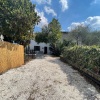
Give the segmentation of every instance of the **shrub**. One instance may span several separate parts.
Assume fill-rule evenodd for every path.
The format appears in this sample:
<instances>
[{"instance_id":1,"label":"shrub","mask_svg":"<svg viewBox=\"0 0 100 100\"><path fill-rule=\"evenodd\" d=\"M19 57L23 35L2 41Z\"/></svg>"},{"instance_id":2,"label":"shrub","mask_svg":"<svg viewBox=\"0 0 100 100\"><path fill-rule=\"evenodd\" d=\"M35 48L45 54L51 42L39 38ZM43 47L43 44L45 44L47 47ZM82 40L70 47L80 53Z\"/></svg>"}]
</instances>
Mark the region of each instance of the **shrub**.
<instances>
[{"instance_id":1,"label":"shrub","mask_svg":"<svg viewBox=\"0 0 100 100\"><path fill-rule=\"evenodd\" d=\"M60 42L59 42L55 44L51 44L50 47L51 54L56 56L60 56L61 54L62 49L63 51L63 44Z\"/></svg>"},{"instance_id":2,"label":"shrub","mask_svg":"<svg viewBox=\"0 0 100 100\"><path fill-rule=\"evenodd\" d=\"M63 42L59 41L58 41L54 44L50 44L50 48L51 54L55 55L56 56L60 56L63 51L65 46L68 47L76 45L72 42L68 40L63 40Z\"/></svg>"},{"instance_id":3,"label":"shrub","mask_svg":"<svg viewBox=\"0 0 100 100\"><path fill-rule=\"evenodd\" d=\"M62 57L69 63L76 66L80 69L84 69L84 68L92 71L98 74L100 73L100 47L94 46L76 46L72 47L68 47L70 48L66 47L65 46L63 53L62 52Z\"/></svg>"}]
</instances>

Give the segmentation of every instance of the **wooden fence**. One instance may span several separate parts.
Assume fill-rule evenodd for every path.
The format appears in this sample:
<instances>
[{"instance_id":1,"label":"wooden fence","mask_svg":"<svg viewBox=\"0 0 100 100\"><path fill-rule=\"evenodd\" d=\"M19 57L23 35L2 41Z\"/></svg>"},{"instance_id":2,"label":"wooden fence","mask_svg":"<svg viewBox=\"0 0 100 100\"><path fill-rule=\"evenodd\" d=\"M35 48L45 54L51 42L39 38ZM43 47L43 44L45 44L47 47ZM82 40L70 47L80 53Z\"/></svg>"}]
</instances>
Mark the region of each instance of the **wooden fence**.
<instances>
[{"instance_id":1,"label":"wooden fence","mask_svg":"<svg viewBox=\"0 0 100 100\"><path fill-rule=\"evenodd\" d=\"M9 69L21 66L23 63L24 65L24 47L21 45L14 44L6 42L4 42L0 41L0 73L2 73L8 70Z\"/></svg>"}]
</instances>

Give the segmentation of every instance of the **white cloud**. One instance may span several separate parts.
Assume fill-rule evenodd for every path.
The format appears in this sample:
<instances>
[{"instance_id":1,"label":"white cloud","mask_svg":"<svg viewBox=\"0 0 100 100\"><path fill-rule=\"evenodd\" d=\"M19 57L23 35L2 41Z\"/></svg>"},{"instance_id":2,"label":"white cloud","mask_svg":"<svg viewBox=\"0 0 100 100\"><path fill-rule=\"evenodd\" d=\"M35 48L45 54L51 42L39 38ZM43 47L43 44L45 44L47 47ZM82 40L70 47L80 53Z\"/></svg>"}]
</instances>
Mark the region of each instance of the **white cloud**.
<instances>
[{"instance_id":1,"label":"white cloud","mask_svg":"<svg viewBox=\"0 0 100 100\"><path fill-rule=\"evenodd\" d=\"M92 17L88 17L84 23L86 25L90 25L90 27L98 30L99 29L100 31L100 16L96 16Z\"/></svg>"},{"instance_id":2,"label":"white cloud","mask_svg":"<svg viewBox=\"0 0 100 100\"><path fill-rule=\"evenodd\" d=\"M94 0L91 4L91 5L96 4L100 4L100 0Z\"/></svg>"},{"instance_id":3,"label":"white cloud","mask_svg":"<svg viewBox=\"0 0 100 100\"><path fill-rule=\"evenodd\" d=\"M94 17L89 17L83 22L74 22L67 28L69 31L79 25L87 25L93 29L91 30L100 30L100 16L92 16Z\"/></svg>"},{"instance_id":4,"label":"white cloud","mask_svg":"<svg viewBox=\"0 0 100 100\"><path fill-rule=\"evenodd\" d=\"M36 2L39 4L51 4L51 0L30 0Z\"/></svg>"},{"instance_id":5,"label":"white cloud","mask_svg":"<svg viewBox=\"0 0 100 100\"><path fill-rule=\"evenodd\" d=\"M40 17L41 21L40 22L37 26L41 28L45 25L48 25L48 19L44 16L44 12L39 12L39 10L35 9L37 10L35 10Z\"/></svg>"},{"instance_id":6,"label":"white cloud","mask_svg":"<svg viewBox=\"0 0 100 100\"><path fill-rule=\"evenodd\" d=\"M44 9L47 14L52 14L52 16L57 16L57 15L54 10L49 7L45 6Z\"/></svg>"},{"instance_id":7,"label":"white cloud","mask_svg":"<svg viewBox=\"0 0 100 100\"><path fill-rule=\"evenodd\" d=\"M76 27L80 25L84 25L84 23L74 22L67 28L69 31L70 31Z\"/></svg>"},{"instance_id":8,"label":"white cloud","mask_svg":"<svg viewBox=\"0 0 100 100\"><path fill-rule=\"evenodd\" d=\"M62 10L63 12L68 9L68 0L60 0L59 3L61 4L62 8Z\"/></svg>"}]
</instances>

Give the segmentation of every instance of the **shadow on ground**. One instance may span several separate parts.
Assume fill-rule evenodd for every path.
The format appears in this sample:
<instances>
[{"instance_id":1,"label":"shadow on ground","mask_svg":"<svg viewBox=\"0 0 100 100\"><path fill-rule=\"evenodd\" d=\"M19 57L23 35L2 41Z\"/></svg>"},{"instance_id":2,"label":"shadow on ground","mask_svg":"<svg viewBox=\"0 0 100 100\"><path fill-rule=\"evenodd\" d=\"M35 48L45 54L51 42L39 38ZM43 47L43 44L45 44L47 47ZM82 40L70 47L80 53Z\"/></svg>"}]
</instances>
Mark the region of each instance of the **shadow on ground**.
<instances>
[{"instance_id":1,"label":"shadow on ground","mask_svg":"<svg viewBox=\"0 0 100 100\"><path fill-rule=\"evenodd\" d=\"M56 57L56 58L49 60L48 61L52 63L57 64L59 65L61 70L65 73L67 78L66 77L67 81L68 79L69 85L74 86L78 89L81 94L83 94L84 97L83 100L100 100L95 96L99 93L95 92L95 87L92 85L91 85L90 81L87 81L78 71L74 69L70 66L65 63L64 63L61 61L60 61L59 57Z\"/></svg>"}]
</instances>

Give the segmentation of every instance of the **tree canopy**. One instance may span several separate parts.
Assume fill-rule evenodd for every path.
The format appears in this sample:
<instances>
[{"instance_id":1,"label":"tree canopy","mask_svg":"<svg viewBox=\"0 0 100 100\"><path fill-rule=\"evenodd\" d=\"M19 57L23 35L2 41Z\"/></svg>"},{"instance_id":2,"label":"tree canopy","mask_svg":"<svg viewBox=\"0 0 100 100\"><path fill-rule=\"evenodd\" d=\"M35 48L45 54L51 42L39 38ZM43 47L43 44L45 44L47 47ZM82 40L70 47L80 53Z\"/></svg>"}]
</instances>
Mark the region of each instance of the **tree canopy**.
<instances>
[{"instance_id":1,"label":"tree canopy","mask_svg":"<svg viewBox=\"0 0 100 100\"><path fill-rule=\"evenodd\" d=\"M71 37L75 40L77 45L81 44L79 43L84 44L85 41L88 33L91 33L89 31L89 27L87 26L81 25L76 26L74 29L72 29L70 33Z\"/></svg>"},{"instance_id":2,"label":"tree canopy","mask_svg":"<svg viewBox=\"0 0 100 100\"><path fill-rule=\"evenodd\" d=\"M47 43L49 42L48 37L49 31L48 26L43 26L41 30L41 32L37 32L35 37L35 41L38 43L42 42Z\"/></svg>"},{"instance_id":3,"label":"tree canopy","mask_svg":"<svg viewBox=\"0 0 100 100\"><path fill-rule=\"evenodd\" d=\"M94 31L89 34L87 34L87 36L85 40L85 44L88 45L100 45L100 31Z\"/></svg>"},{"instance_id":4,"label":"tree canopy","mask_svg":"<svg viewBox=\"0 0 100 100\"><path fill-rule=\"evenodd\" d=\"M60 39L61 39L61 26L58 20L54 18L53 18L51 22L49 23L48 27L50 32L49 33L49 37L48 35L49 41L49 42L54 44L55 43Z\"/></svg>"},{"instance_id":5,"label":"tree canopy","mask_svg":"<svg viewBox=\"0 0 100 100\"><path fill-rule=\"evenodd\" d=\"M61 26L58 20L54 18L52 20L48 25L49 26L43 26L41 32L37 33L35 38L36 42L40 43L41 42L50 43L51 44L55 44L60 38L61 40Z\"/></svg>"},{"instance_id":6,"label":"tree canopy","mask_svg":"<svg viewBox=\"0 0 100 100\"><path fill-rule=\"evenodd\" d=\"M2 34L9 39L7 40L13 42L11 41L15 41L17 43L25 45L27 42L28 41L33 37L32 33L33 33L34 26L38 23L40 19L36 12L35 11L35 5L30 2L30 0L0 0L0 32L1 32L0 34Z\"/></svg>"}]
</instances>

